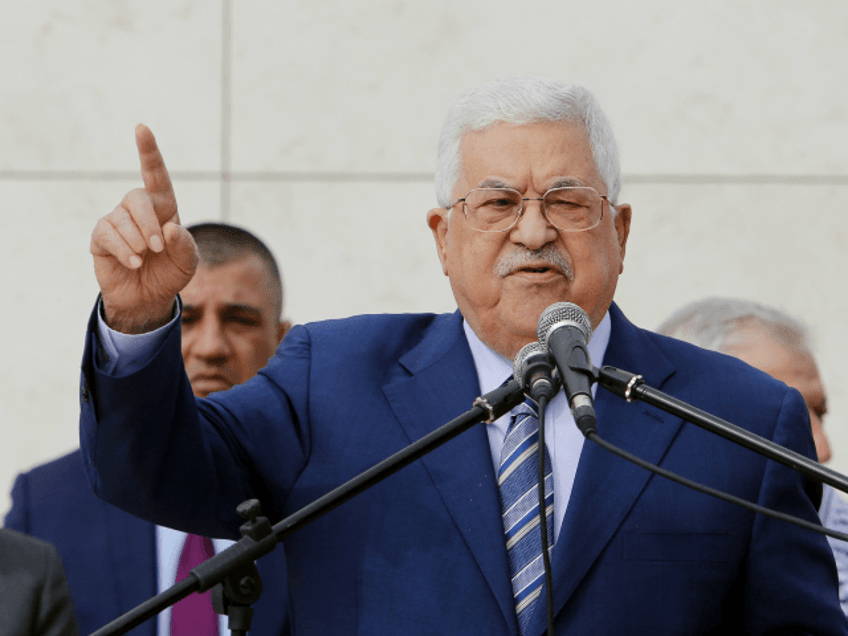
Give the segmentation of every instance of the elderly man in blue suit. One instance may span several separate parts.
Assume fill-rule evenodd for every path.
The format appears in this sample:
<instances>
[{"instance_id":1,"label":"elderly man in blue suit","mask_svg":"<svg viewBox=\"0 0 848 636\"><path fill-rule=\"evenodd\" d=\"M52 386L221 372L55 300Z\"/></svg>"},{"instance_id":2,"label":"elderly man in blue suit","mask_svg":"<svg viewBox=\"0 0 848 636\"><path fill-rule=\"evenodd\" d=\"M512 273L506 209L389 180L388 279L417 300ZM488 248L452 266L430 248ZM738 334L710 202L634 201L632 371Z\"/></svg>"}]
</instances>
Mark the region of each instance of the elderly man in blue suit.
<instances>
[{"instance_id":1,"label":"elderly man in blue suit","mask_svg":"<svg viewBox=\"0 0 848 636\"><path fill-rule=\"evenodd\" d=\"M87 482L79 450L18 476L12 490L13 505L5 519L6 526L54 543L65 566L81 631L87 635L173 584L177 578L180 556L188 538L185 533L144 521L97 498ZM263 242L246 230L226 224L204 223L187 228L199 248L200 266L182 293L182 357L192 390L200 398L245 382L266 364L290 325L282 319L283 291L277 262ZM258 564L267 590L255 607L252 635L282 636L288 633L284 551L276 550ZM171 615L169 610L131 632L140 636L169 636ZM216 620L208 604L208 626L212 633L226 634L224 619ZM206 547L219 551L231 542L217 539ZM197 630L191 636L209 636Z\"/></svg>"},{"instance_id":2,"label":"elderly man in blue suit","mask_svg":"<svg viewBox=\"0 0 848 636\"><path fill-rule=\"evenodd\" d=\"M747 365L634 327L613 302L631 224L631 206L618 200L621 178L612 128L592 95L584 88L533 77L497 81L466 92L452 108L442 129L436 175L438 205L426 217L457 303L457 313L362 316L294 327L269 365L247 384L196 401L178 364L180 291L190 278L196 257L191 237L181 227L169 176L151 131L141 125L136 132L145 187L130 192L94 229L91 248L103 297L92 317L83 367L81 433L90 481L101 496L142 516L202 533L236 533L235 505L256 496L291 513L470 408L475 397L504 383L518 350L534 340L539 314L555 302L570 301L584 309L594 330L588 348L594 365L609 364L642 374L649 384L812 457L815 453L802 397ZM561 393L547 408L545 455L552 585L550 607L541 568L540 524L513 525L512 511L531 491L514 496L509 479L527 464L511 460L517 430L528 440L530 458L538 451L538 418L523 406L488 426L477 426L285 539L294 631L299 634L433 634L538 635L544 631L549 606L556 634L847 634L848 626L837 602L835 566L825 538L793 525L763 517L656 477L580 439ZM814 522L813 488L790 470L662 412L600 393L595 402L601 436L654 463L693 479ZM129 334L133 345L104 362L98 351Z\"/></svg>"}]
</instances>

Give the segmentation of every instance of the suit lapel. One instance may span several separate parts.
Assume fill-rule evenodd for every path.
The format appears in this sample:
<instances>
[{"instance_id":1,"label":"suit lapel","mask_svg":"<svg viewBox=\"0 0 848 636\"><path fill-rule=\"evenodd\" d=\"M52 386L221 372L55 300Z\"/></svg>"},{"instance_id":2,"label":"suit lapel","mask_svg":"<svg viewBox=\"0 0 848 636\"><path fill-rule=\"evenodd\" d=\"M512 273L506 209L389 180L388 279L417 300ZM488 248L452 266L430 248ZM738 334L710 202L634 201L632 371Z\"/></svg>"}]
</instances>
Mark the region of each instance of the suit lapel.
<instances>
[{"instance_id":1,"label":"suit lapel","mask_svg":"<svg viewBox=\"0 0 848 636\"><path fill-rule=\"evenodd\" d=\"M592 565L618 529L650 477L650 473L586 440L580 458L572 494L554 552L553 565L555 614L561 610ZM599 387L595 404L600 437L652 463L659 463L681 426L681 420L655 410L648 412L646 406L637 402L629 403ZM674 367L646 336L626 319L614 304L610 309L613 330L603 363L636 373L641 373L649 385L658 388L674 371ZM534 617L534 628L538 623L540 634L544 629L544 612L538 611Z\"/></svg>"},{"instance_id":2,"label":"suit lapel","mask_svg":"<svg viewBox=\"0 0 848 636\"><path fill-rule=\"evenodd\" d=\"M478 424L421 459L434 484L497 599L508 625L516 625L509 575L509 570L500 516L500 504L485 424ZM418 347L402 358L400 362L412 375L408 378L386 385L384 392L401 425L411 441L417 440L472 408L474 400L480 392L472 356L462 329L462 316L457 312L452 315L438 317Z\"/></svg>"}]
</instances>

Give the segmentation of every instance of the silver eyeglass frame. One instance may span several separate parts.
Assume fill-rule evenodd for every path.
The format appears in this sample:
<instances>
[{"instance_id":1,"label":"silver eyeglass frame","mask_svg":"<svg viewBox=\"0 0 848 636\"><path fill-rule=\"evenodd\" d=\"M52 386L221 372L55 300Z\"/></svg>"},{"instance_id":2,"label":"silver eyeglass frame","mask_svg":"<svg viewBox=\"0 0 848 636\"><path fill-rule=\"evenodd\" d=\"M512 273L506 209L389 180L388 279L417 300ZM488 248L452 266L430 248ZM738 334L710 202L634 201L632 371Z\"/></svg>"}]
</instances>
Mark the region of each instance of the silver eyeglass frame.
<instances>
[{"instance_id":1,"label":"silver eyeglass frame","mask_svg":"<svg viewBox=\"0 0 848 636\"><path fill-rule=\"evenodd\" d=\"M473 188L467 192L465 196L459 198L443 209L450 210L459 203L463 202L462 213L470 228L476 231L487 233L497 233L510 231L518 224L525 209L527 201L540 201L544 217L551 225L561 231L568 232L580 232L592 230L601 223L604 213L603 200L611 207L614 207L607 195L600 194L596 189L590 186L562 186L560 187L552 188L545 192L542 197L523 197L520 192L512 188L503 187L479 188ZM555 224L549 216L547 209L544 204L544 200L551 192L567 189L571 190L578 189L586 189L593 190L602 201L601 206L601 213L596 223L590 227L582 228L563 228ZM506 228L494 230L479 229L468 222L466 199L473 191L507 191L516 193L520 197L522 204L513 222Z\"/></svg>"}]
</instances>

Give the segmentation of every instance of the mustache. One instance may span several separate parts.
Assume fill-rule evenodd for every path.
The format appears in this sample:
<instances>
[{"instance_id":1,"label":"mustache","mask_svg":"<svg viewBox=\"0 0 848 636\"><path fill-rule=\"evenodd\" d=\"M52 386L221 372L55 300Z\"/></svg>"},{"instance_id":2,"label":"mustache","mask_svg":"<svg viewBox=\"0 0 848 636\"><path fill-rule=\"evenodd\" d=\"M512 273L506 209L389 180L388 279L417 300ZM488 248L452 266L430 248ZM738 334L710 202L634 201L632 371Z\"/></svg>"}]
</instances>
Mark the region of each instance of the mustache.
<instances>
[{"instance_id":1,"label":"mustache","mask_svg":"<svg viewBox=\"0 0 848 636\"><path fill-rule=\"evenodd\" d=\"M550 243L536 250L531 250L519 247L515 247L511 252L500 258L493 268L495 275L501 278L508 276L517 270L528 265L538 266L543 263L558 271L570 281L574 276L572 268L568 260Z\"/></svg>"}]
</instances>

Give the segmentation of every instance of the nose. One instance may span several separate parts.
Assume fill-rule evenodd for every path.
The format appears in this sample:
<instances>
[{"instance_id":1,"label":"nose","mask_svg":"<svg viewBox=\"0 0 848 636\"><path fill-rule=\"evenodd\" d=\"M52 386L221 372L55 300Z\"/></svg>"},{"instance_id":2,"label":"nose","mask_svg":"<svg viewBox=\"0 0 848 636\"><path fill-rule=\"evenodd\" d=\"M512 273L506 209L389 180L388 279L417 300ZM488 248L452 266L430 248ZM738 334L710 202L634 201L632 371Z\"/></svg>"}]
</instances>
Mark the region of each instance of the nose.
<instances>
[{"instance_id":1,"label":"nose","mask_svg":"<svg viewBox=\"0 0 848 636\"><path fill-rule=\"evenodd\" d=\"M536 250L556 240L558 234L555 227L549 222L543 208L541 198L537 197L526 197L524 201L524 209L516 224L513 228L510 237L512 241L520 244L531 250Z\"/></svg>"},{"instance_id":2,"label":"nose","mask_svg":"<svg viewBox=\"0 0 848 636\"><path fill-rule=\"evenodd\" d=\"M815 413L811 413L811 425L813 438L819 463L826 463L831 459L832 454L828 438L825 432L820 418Z\"/></svg>"},{"instance_id":3,"label":"nose","mask_svg":"<svg viewBox=\"0 0 848 636\"><path fill-rule=\"evenodd\" d=\"M207 360L226 360L231 354L231 348L227 338L225 329L218 316L205 316L201 322L195 325L188 336L187 349L189 353ZM186 337L184 334L184 342Z\"/></svg>"}]
</instances>

